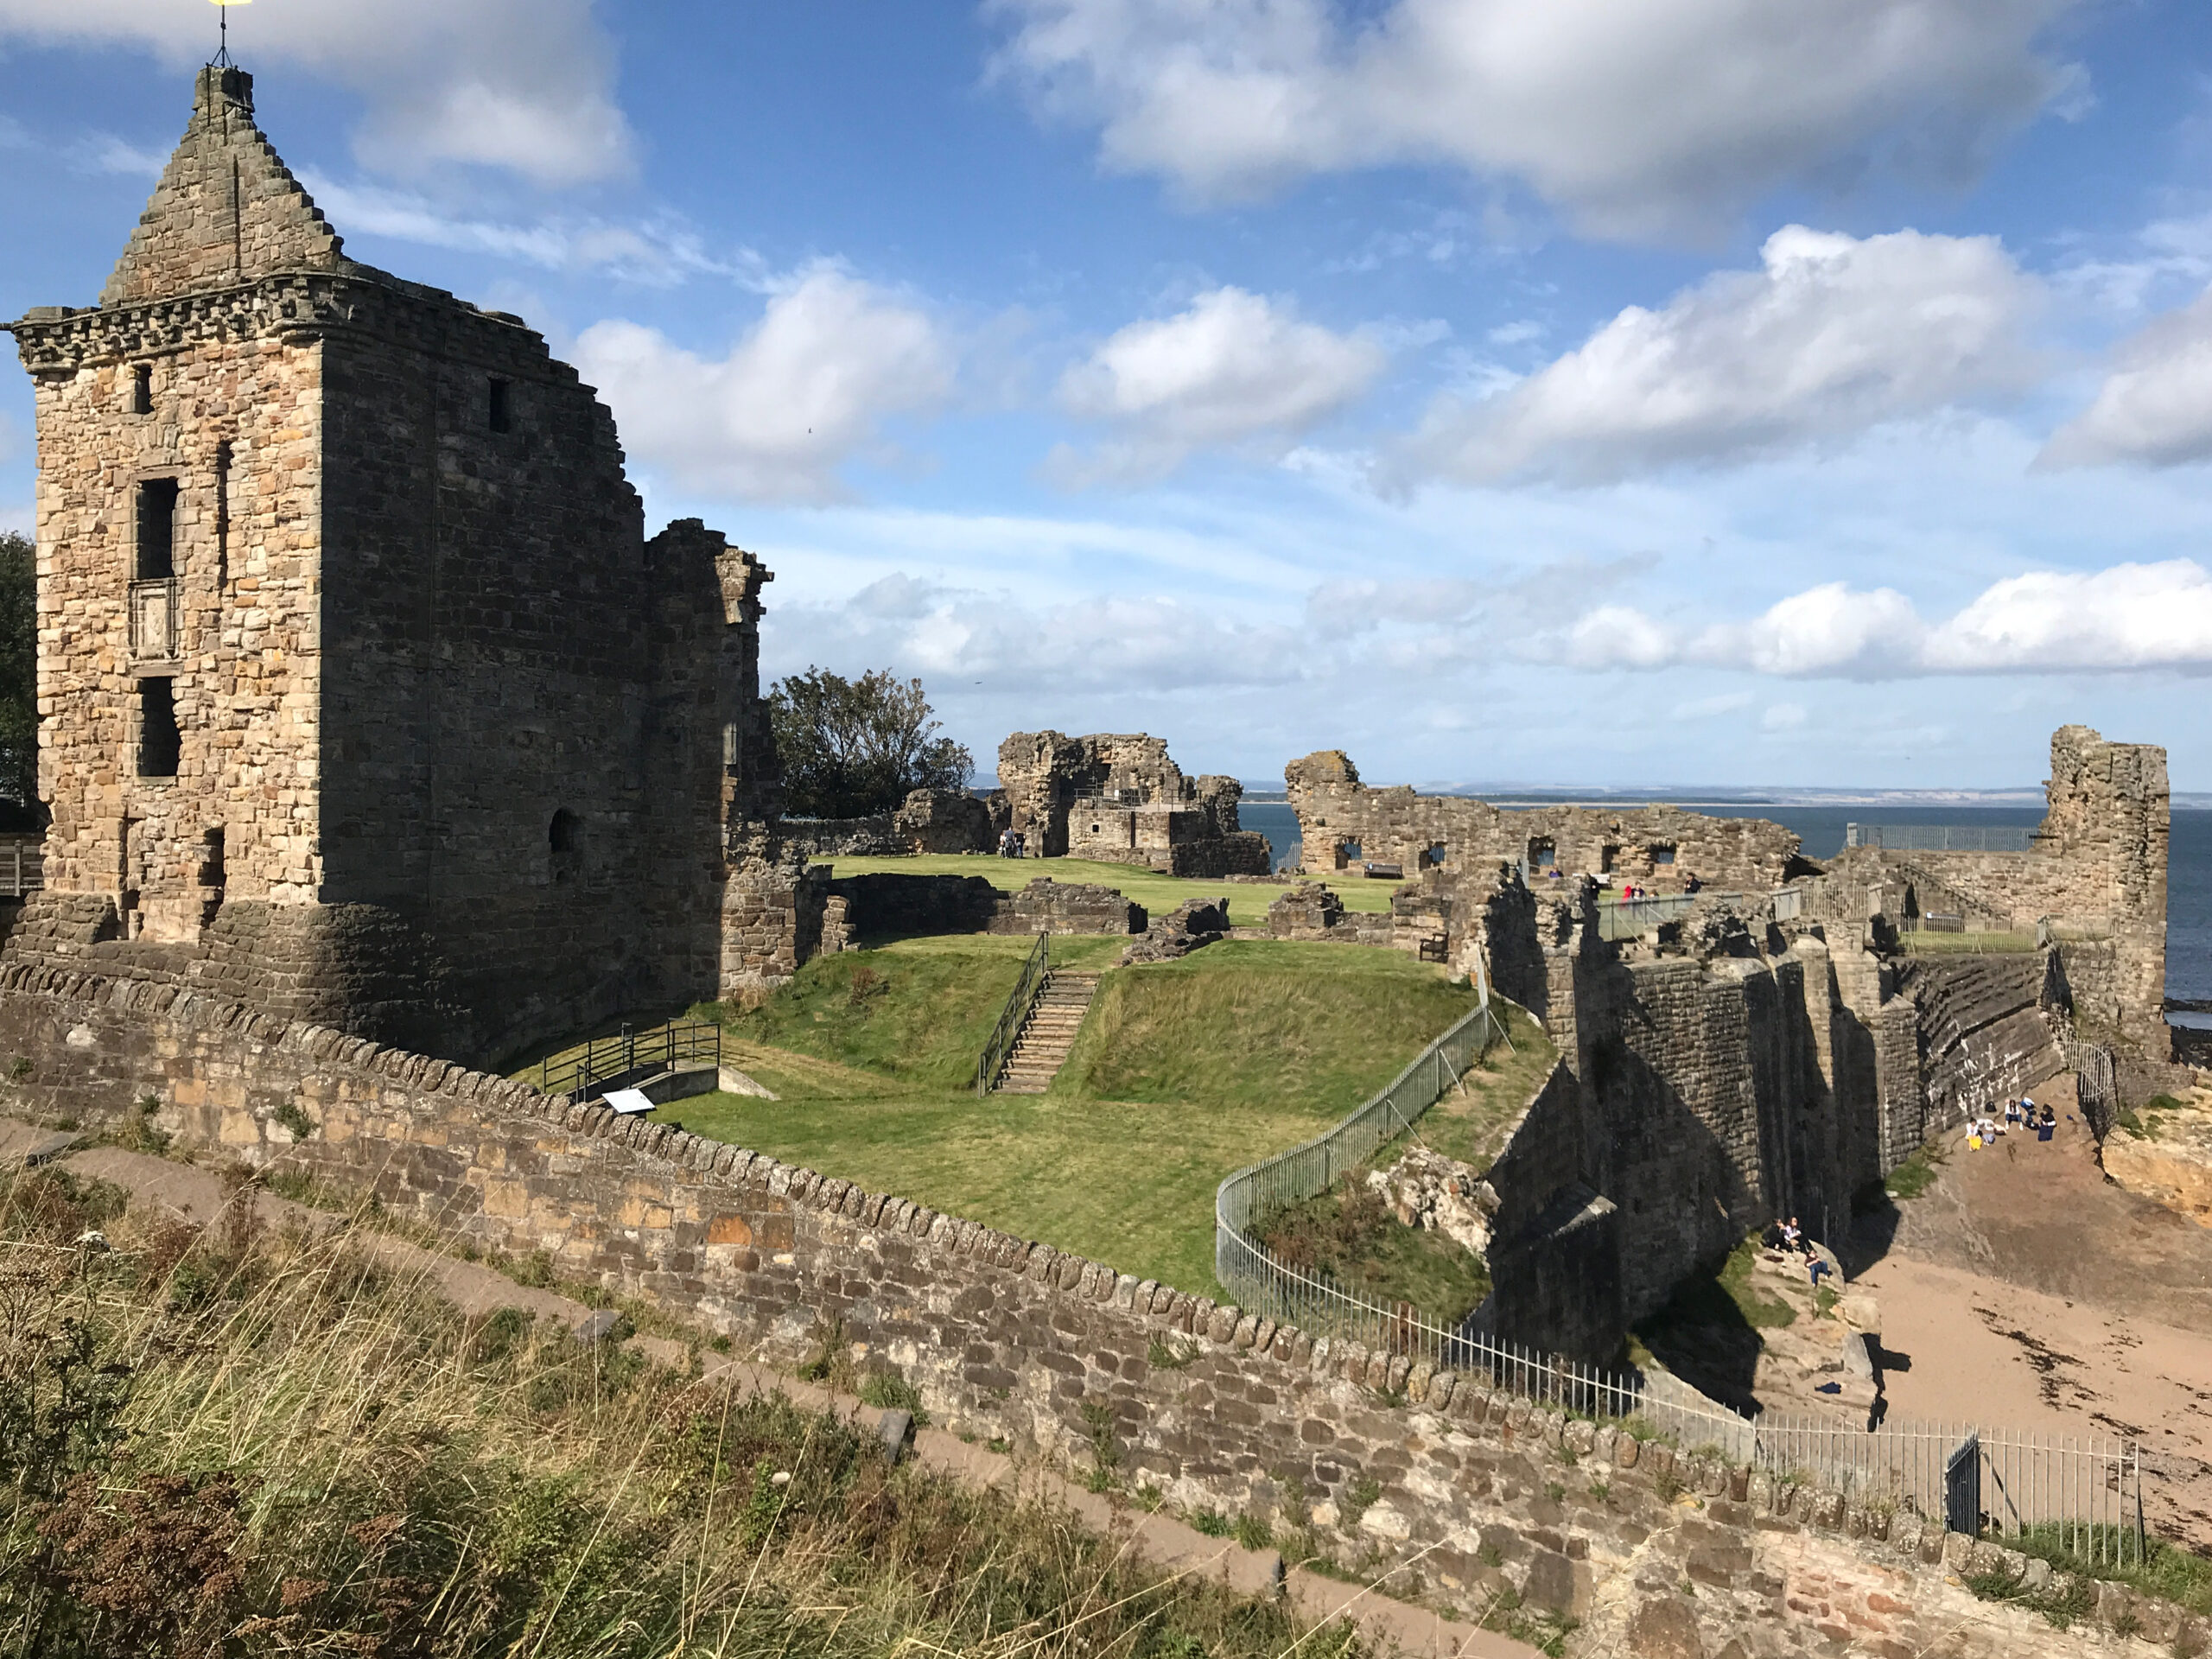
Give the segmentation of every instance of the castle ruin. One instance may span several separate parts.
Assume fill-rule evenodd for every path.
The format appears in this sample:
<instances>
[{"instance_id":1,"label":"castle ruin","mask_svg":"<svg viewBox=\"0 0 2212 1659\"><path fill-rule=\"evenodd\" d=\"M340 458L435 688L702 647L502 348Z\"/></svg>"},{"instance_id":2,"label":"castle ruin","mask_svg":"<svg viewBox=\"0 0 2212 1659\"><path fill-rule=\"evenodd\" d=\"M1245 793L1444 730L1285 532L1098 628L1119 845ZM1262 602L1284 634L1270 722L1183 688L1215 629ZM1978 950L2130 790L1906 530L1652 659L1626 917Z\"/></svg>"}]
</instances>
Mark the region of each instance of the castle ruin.
<instances>
[{"instance_id":1,"label":"castle ruin","mask_svg":"<svg viewBox=\"0 0 2212 1659\"><path fill-rule=\"evenodd\" d=\"M1027 837L1030 854L1129 864L1173 875L1210 879L1235 874L1267 874L1271 862L1265 836L1238 827L1242 783L1227 776L1187 777L1169 757L1164 740L1143 734L1092 734L1077 739L1048 731L1010 734L998 751L998 776L1013 829Z\"/></svg>"},{"instance_id":2,"label":"castle ruin","mask_svg":"<svg viewBox=\"0 0 2212 1659\"><path fill-rule=\"evenodd\" d=\"M41 796L51 804L45 881L6 945L8 957L214 989L274 1012L457 1058L483 1058L632 1007L706 997L795 969L820 899L772 832L779 788L757 678L762 565L694 519L647 537L610 412L521 321L356 263L255 124L251 76L212 65L199 73L192 118L97 306L37 308L10 327L35 387Z\"/></svg>"}]
</instances>

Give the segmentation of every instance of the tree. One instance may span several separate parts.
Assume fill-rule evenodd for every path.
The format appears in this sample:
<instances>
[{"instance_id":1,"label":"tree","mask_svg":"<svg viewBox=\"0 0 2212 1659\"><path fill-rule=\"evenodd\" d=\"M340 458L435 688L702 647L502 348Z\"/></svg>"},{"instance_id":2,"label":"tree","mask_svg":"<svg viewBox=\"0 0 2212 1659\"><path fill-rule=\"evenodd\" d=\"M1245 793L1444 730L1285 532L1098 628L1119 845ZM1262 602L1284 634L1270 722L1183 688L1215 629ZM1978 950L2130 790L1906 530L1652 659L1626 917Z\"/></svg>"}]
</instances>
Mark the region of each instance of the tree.
<instances>
[{"instance_id":1,"label":"tree","mask_svg":"<svg viewBox=\"0 0 2212 1659\"><path fill-rule=\"evenodd\" d=\"M40 817L36 791L36 583L35 551L32 543L19 532L0 532L0 796L18 804L22 811Z\"/></svg>"},{"instance_id":2,"label":"tree","mask_svg":"<svg viewBox=\"0 0 2212 1659\"><path fill-rule=\"evenodd\" d=\"M941 735L918 678L901 682L889 670L868 671L854 681L811 665L804 674L789 676L775 683L768 696L772 726L785 785L787 809L793 816L835 818L859 817L891 810L915 789L965 790L974 771L973 757L965 747Z\"/></svg>"}]
</instances>

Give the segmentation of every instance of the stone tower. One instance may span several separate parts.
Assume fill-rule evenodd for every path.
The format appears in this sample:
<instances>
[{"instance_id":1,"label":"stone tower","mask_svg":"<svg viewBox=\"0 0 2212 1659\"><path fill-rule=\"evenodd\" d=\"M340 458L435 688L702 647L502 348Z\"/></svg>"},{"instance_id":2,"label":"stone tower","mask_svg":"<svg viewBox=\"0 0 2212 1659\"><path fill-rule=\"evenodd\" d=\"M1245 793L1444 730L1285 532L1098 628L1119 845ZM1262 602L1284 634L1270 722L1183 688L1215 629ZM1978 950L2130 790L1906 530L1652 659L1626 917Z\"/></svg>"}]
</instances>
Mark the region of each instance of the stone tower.
<instances>
[{"instance_id":1,"label":"stone tower","mask_svg":"<svg viewBox=\"0 0 2212 1659\"><path fill-rule=\"evenodd\" d=\"M617 1011L688 1001L793 967L806 881L775 849L776 770L757 683L762 565L691 519L647 539L610 413L523 321L355 263L254 124L251 76L213 66L200 72L192 119L96 308L40 307L11 327L36 389L41 795L52 807L45 893L28 908L7 955L212 988L278 1012L454 1058L486 1060ZM747 939L726 948L724 913L747 918Z\"/></svg>"}]
</instances>

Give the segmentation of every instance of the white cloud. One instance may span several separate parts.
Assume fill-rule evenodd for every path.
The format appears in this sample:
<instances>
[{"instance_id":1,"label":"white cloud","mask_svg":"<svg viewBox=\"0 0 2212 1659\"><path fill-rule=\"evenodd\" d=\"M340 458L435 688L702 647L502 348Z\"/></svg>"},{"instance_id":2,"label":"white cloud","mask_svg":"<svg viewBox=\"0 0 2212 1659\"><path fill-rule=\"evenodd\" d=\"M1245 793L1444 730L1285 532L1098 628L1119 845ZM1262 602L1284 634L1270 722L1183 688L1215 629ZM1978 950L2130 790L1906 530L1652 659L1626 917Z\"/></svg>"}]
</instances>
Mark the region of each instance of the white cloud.
<instances>
[{"instance_id":1,"label":"white cloud","mask_svg":"<svg viewBox=\"0 0 2212 1659\"><path fill-rule=\"evenodd\" d=\"M688 226L672 220L621 226L590 219L554 218L534 224L513 224L456 214L423 195L372 186L340 183L310 168L302 168L302 181L340 236L369 235L515 259L555 270L601 270L623 279L658 286L672 285L696 275L734 276L752 270L753 261L720 259L708 252L700 236Z\"/></svg>"},{"instance_id":2,"label":"white cloud","mask_svg":"<svg viewBox=\"0 0 2212 1659\"><path fill-rule=\"evenodd\" d=\"M709 360L675 345L657 330L624 321L604 321L586 330L575 344L576 365L613 408L628 451L680 486L715 495L758 500L826 501L844 494L836 470L855 454L889 453L881 431L887 416L934 410L950 394L955 376L954 351L931 318L914 302L828 264L817 264L779 285L760 322L724 358Z\"/></svg>"},{"instance_id":3,"label":"white cloud","mask_svg":"<svg viewBox=\"0 0 2212 1659\"><path fill-rule=\"evenodd\" d=\"M2212 459L2212 290L2190 305L2157 320L2118 350L2116 365L2088 409L2056 432L2037 461L2049 468L2126 461L2167 467Z\"/></svg>"},{"instance_id":4,"label":"white cloud","mask_svg":"<svg viewBox=\"0 0 2212 1659\"><path fill-rule=\"evenodd\" d=\"M1904 231L1862 239L1791 225L1767 238L1759 270L1717 272L1655 311L1631 306L1597 331L1583 346L1504 391L1481 398L1441 396L1387 469L1395 482L1434 475L1471 483L1537 474L1578 483L1608 482L1666 464L1739 460L2021 385L2035 366L2021 337L2044 293L1993 238L1955 238Z\"/></svg>"},{"instance_id":5,"label":"white cloud","mask_svg":"<svg viewBox=\"0 0 2212 1659\"><path fill-rule=\"evenodd\" d=\"M1343 334L1299 319L1293 306L1230 286L1201 294L1173 317L1134 322L1112 335L1060 379L1058 398L1070 414L1108 425L1115 435L1093 454L1057 452L1052 469L1068 482L1135 481L1162 477L1200 448L1243 447L1279 456L1298 435L1365 393L1387 365L1389 352L1370 330Z\"/></svg>"},{"instance_id":6,"label":"white cloud","mask_svg":"<svg viewBox=\"0 0 2212 1659\"><path fill-rule=\"evenodd\" d=\"M630 165L632 136L613 99L615 53L585 0L288 0L238 12L233 19L233 51L251 69L301 69L336 82L360 96L367 106L354 143L363 162L381 169L419 170L455 162L504 167L547 184L562 185L620 174ZM0 0L0 39L61 46L122 46L148 48L180 71L204 61L214 28L207 8L166 0Z\"/></svg>"},{"instance_id":7,"label":"white cloud","mask_svg":"<svg viewBox=\"0 0 2212 1659\"><path fill-rule=\"evenodd\" d=\"M1032 695L1121 690L1139 683L1157 692L1217 686L1255 687L1287 683L1319 671L1307 643L1298 631L1281 625L1224 621L1217 607L1185 604L1169 598L1096 594L1058 603L1027 603L1012 595L933 583L901 572L873 582L841 604L787 607L778 614L778 624L810 660L851 668L887 661L939 683Z\"/></svg>"},{"instance_id":8,"label":"white cloud","mask_svg":"<svg viewBox=\"0 0 2212 1659\"><path fill-rule=\"evenodd\" d=\"M1100 129L1101 161L1113 171L1160 175L1197 200L1248 198L1309 175L1395 163L1440 163L1522 181L1595 232L1624 237L1709 233L1766 191L1786 182L1842 183L1873 167L1947 183L1973 176L2005 137L2080 85L2080 72L2039 51L2038 38L2075 0L1386 0L1354 9L1325 0L993 0L1014 29L996 63L1052 115Z\"/></svg>"},{"instance_id":9,"label":"white cloud","mask_svg":"<svg viewBox=\"0 0 2212 1659\"><path fill-rule=\"evenodd\" d=\"M1569 627L1529 641L1535 658L1586 669L1659 670L1695 664L1779 677L1888 679L1930 675L2212 670L2212 575L2191 559L2150 563L2125 563L2091 572L2036 572L1999 581L1948 618L1929 624L1904 594L1888 588L1859 592L1839 582L1823 584L1783 600L1756 618L1691 629L1620 606L1600 607Z\"/></svg>"}]
</instances>

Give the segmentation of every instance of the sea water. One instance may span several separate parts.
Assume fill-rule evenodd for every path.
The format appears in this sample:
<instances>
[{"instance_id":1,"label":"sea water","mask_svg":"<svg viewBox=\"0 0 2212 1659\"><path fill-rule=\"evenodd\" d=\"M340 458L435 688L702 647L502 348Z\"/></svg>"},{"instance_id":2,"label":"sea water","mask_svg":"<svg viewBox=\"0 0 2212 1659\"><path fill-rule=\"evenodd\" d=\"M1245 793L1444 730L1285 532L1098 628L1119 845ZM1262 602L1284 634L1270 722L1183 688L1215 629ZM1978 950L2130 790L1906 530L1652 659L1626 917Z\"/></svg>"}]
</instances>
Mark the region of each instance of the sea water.
<instances>
[{"instance_id":1,"label":"sea water","mask_svg":"<svg viewBox=\"0 0 2212 1659\"><path fill-rule=\"evenodd\" d=\"M2212 1000L2212 810L2176 809L2172 813L2169 861L2167 995L2178 1000ZM1842 850L1847 823L2033 828L2043 819L2042 807L1798 805L1698 803L1694 809L1713 816L1760 817L1779 823L1800 836L1806 857L1827 860ZM1299 831L1294 811L1285 803L1247 802L1240 807L1240 825L1267 836L1276 867L1281 868L1296 850ZM2212 1014L2177 1013L2174 1021L2212 1029Z\"/></svg>"}]
</instances>

